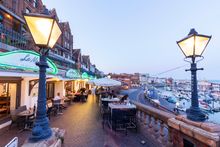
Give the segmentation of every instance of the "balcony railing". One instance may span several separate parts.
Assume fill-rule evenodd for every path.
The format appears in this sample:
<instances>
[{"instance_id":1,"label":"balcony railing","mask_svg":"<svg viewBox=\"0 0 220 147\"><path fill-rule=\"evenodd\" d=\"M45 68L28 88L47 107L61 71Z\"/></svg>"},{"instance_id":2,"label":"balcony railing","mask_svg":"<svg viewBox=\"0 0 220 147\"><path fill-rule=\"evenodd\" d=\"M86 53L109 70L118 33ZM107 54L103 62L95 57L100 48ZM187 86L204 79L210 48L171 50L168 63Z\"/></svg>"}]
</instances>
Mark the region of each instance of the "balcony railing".
<instances>
[{"instance_id":1,"label":"balcony railing","mask_svg":"<svg viewBox=\"0 0 220 147\"><path fill-rule=\"evenodd\" d=\"M49 54L49 56L55 58L55 59L59 59L61 61L65 61L63 62L67 61L65 62L69 63L75 64L75 61L72 60L64 57L60 55L54 53L50 51Z\"/></svg>"},{"instance_id":2,"label":"balcony railing","mask_svg":"<svg viewBox=\"0 0 220 147\"><path fill-rule=\"evenodd\" d=\"M17 32L2 25L0 25L0 41L2 44L2 48L6 50L10 50L8 51L14 50L17 48L20 49L27 49L27 40L22 34ZM16 48L14 48L15 46Z\"/></svg>"}]
</instances>

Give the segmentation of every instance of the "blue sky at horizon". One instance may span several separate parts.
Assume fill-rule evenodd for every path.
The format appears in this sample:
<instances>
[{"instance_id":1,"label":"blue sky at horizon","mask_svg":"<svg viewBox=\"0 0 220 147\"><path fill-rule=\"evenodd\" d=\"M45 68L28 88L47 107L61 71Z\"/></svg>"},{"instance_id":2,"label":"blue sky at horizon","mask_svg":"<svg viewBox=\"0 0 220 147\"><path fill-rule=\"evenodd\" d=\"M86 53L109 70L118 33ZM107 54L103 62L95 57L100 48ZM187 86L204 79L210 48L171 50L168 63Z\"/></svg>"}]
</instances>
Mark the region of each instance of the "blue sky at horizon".
<instances>
[{"instance_id":1,"label":"blue sky at horizon","mask_svg":"<svg viewBox=\"0 0 220 147\"><path fill-rule=\"evenodd\" d=\"M212 38L206 50L203 54L205 58L197 66L202 67L206 70L198 72L198 79L220 79L220 50L218 51L220 39L220 1L216 0L209 1L205 0L193 0L195 1L186 0L181 2L173 0L168 1L160 0L149 1L143 0L71 0L43 0L43 2L49 9L56 8L60 21L69 21L72 32L74 36L74 48L81 48L83 54L90 55L91 62L95 64L98 68L106 73L112 72L117 73L136 73L134 72L147 73L164 77L172 77L182 79L190 78L190 73L183 71L191 65L184 61L184 56L175 42L185 37L191 28L195 28L200 34L212 35ZM159 75L157 74L184 65L185 66L174 71Z\"/></svg>"}]
</instances>

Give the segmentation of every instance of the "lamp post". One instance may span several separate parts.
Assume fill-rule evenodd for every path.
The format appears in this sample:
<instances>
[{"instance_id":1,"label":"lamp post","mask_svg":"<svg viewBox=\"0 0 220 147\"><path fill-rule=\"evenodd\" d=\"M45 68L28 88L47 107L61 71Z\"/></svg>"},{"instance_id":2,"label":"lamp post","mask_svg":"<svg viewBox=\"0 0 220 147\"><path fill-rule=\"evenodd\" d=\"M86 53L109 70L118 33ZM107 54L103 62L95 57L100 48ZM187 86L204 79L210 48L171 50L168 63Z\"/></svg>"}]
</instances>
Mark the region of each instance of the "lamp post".
<instances>
[{"instance_id":1,"label":"lamp post","mask_svg":"<svg viewBox=\"0 0 220 147\"><path fill-rule=\"evenodd\" d=\"M30 138L29 139L30 141L35 142L48 138L53 134L49 125L49 121L46 114L46 70L48 67L47 61L46 60L49 49L47 48L53 48L57 40L61 34L61 31L54 17L48 16L50 15L40 14L34 14L28 13L30 14L24 14L24 18L32 36L35 43L40 49L39 51L40 55L40 60L35 64L40 67L39 68L39 80L38 97L37 106L36 119L34 123L34 126L32 130L32 134Z\"/></svg>"},{"instance_id":2,"label":"lamp post","mask_svg":"<svg viewBox=\"0 0 220 147\"><path fill-rule=\"evenodd\" d=\"M196 29L191 29L187 37L176 42L185 56L187 60L187 58L191 58L191 68L186 70L187 71L191 71L191 106L190 108L186 110L188 120L189 119L195 121L203 121L207 118L205 113L199 108L198 98L197 83L197 70L203 70L203 68L197 68L197 64L196 58L199 57L203 57L202 55L211 38L211 36L203 35L199 34L194 30Z\"/></svg>"}]
</instances>

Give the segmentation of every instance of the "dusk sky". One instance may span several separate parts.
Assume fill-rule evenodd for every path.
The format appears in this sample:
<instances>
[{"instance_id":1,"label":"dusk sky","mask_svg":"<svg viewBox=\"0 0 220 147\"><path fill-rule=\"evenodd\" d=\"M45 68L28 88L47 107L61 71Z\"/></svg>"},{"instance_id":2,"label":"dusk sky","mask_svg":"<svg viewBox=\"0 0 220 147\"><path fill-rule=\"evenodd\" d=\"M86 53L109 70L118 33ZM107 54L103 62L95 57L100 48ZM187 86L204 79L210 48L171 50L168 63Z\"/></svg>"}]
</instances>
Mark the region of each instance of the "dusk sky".
<instances>
[{"instance_id":1,"label":"dusk sky","mask_svg":"<svg viewBox=\"0 0 220 147\"><path fill-rule=\"evenodd\" d=\"M190 64L184 61L184 56L175 42L187 36L191 28L195 28L199 34L212 35L212 38L204 53L204 59L198 63L198 67L203 67L205 71L198 71L198 79L215 79L220 80L220 0L214 0L209 1L205 0L186 0L182 1L170 0L155 0L151 1L145 0L62 0L42 0L49 9L56 8L58 16L61 21L69 21L74 38L74 48L81 48L83 54L90 55L90 60L101 70L106 73L112 72L115 73L132 73L137 72L144 73L148 73L153 76L170 77L181 79L190 78L190 73L184 70L190 67ZM159 75L157 74L184 65L185 66L176 70Z\"/></svg>"}]
</instances>

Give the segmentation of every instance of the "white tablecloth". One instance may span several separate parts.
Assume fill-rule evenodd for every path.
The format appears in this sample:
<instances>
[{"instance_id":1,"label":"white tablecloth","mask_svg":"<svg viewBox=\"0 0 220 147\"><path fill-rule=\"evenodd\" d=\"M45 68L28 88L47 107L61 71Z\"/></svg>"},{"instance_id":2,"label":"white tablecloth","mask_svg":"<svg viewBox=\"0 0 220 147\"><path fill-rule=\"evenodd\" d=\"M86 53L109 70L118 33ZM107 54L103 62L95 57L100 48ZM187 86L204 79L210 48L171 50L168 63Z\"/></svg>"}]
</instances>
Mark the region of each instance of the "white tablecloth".
<instances>
[{"instance_id":1,"label":"white tablecloth","mask_svg":"<svg viewBox=\"0 0 220 147\"><path fill-rule=\"evenodd\" d=\"M109 108L112 109L134 109L137 107L135 105L131 104L117 104L109 103Z\"/></svg>"},{"instance_id":2,"label":"white tablecloth","mask_svg":"<svg viewBox=\"0 0 220 147\"><path fill-rule=\"evenodd\" d=\"M103 98L100 100L104 101L113 102L117 102L121 100L118 98Z\"/></svg>"}]
</instances>

